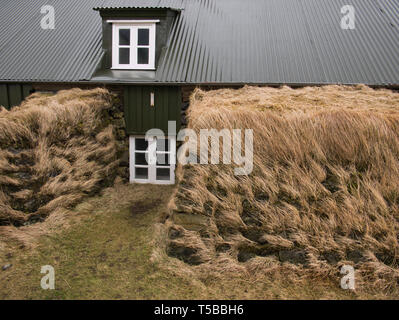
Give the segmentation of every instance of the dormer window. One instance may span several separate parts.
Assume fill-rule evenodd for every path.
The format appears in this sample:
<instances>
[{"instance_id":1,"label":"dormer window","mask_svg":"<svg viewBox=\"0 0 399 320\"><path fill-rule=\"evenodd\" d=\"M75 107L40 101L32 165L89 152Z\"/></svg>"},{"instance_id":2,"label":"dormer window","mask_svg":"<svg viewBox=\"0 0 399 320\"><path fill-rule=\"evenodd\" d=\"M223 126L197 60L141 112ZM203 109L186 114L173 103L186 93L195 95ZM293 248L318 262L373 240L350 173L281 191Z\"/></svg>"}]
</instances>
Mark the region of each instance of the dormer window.
<instances>
[{"instance_id":1,"label":"dormer window","mask_svg":"<svg viewBox=\"0 0 399 320\"><path fill-rule=\"evenodd\" d=\"M156 24L160 20L141 20L129 21L116 20L112 21L107 21L113 24L112 55L112 69L150 70L155 70L155 38Z\"/></svg>"}]
</instances>

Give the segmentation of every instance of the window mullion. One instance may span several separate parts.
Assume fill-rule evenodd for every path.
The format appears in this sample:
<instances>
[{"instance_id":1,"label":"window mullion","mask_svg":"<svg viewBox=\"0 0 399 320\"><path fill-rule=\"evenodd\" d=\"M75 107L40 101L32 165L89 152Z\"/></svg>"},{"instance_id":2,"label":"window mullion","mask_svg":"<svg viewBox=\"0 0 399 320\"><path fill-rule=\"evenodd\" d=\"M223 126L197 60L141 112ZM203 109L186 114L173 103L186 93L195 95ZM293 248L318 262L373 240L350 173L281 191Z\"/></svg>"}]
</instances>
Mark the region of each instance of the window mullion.
<instances>
[{"instance_id":1,"label":"window mullion","mask_svg":"<svg viewBox=\"0 0 399 320\"><path fill-rule=\"evenodd\" d=\"M143 183L166 184L171 184L175 183L175 177L176 137L167 137L166 139L170 146L170 151L166 152L169 156L169 162L165 165L157 165L157 154L162 151L157 151L157 141L156 137L151 137L147 140L148 146L147 151L139 150L135 150L138 146L138 139L143 140L145 139L143 137L133 136L129 136L130 164L130 180L133 184L134 182ZM148 161L147 165L143 165L136 163L136 154L143 153L148 153ZM138 176L138 169L146 169L146 178ZM169 171L169 179L165 179L165 170ZM159 179L157 179L158 170L159 168ZM144 174L142 171L140 175Z\"/></svg>"},{"instance_id":2,"label":"window mullion","mask_svg":"<svg viewBox=\"0 0 399 320\"><path fill-rule=\"evenodd\" d=\"M134 51L133 47L134 41L133 43L134 39L134 31L133 27L128 28L130 29L130 67L134 66L135 62L134 64Z\"/></svg>"},{"instance_id":3,"label":"window mullion","mask_svg":"<svg viewBox=\"0 0 399 320\"><path fill-rule=\"evenodd\" d=\"M176 164L176 138L174 137L170 137L169 139L170 143L169 148L170 146L169 153L169 159L170 163L169 164L174 168Z\"/></svg>"},{"instance_id":4,"label":"window mullion","mask_svg":"<svg viewBox=\"0 0 399 320\"><path fill-rule=\"evenodd\" d=\"M151 23L142 23L138 22L135 24L129 25L115 22L113 25L112 55L112 65L114 69L155 69L155 37L156 25ZM149 29L149 41L148 45L138 45L138 29ZM130 29L130 45L120 45L119 32L120 29ZM148 64L138 64L138 48L147 49L148 51ZM120 64L120 49L122 48L129 49L129 54L130 64ZM127 50L123 50L125 55Z\"/></svg>"},{"instance_id":5,"label":"window mullion","mask_svg":"<svg viewBox=\"0 0 399 320\"><path fill-rule=\"evenodd\" d=\"M112 60L113 58L112 62L113 66L119 65L119 46L118 48L119 40L118 27L115 25L113 25L112 28L113 35L112 48L113 51L112 56L113 54Z\"/></svg>"},{"instance_id":6,"label":"window mullion","mask_svg":"<svg viewBox=\"0 0 399 320\"><path fill-rule=\"evenodd\" d=\"M150 40L149 38L149 66L152 68L156 67L155 66L155 31L156 25L154 25L150 27L149 31L150 35L149 36Z\"/></svg>"},{"instance_id":7,"label":"window mullion","mask_svg":"<svg viewBox=\"0 0 399 320\"><path fill-rule=\"evenodd\" d=\"M137 26L132 26L131 29L131 38L132 36L131 43L131 56L132 58L131 63L133 67L136 67L137 65L137 40L138 42L137 35L138 30Z\"/></svg>"},{"instance_id":8,"label":"window mullion","mask_svg":"<svg viewBox=\"0 0 399 320\"><path fill-rule=\"evenodd\" d=\"M149 143L149 181L153 183L157 182L156 181L156 163L157 159L156 154L156 145L157 143L156 138L153 138Z\"/></svg>"},{"instance_id":9,"label":"window mullion","mask_svg":"<svg viewBox=\"0 0 399 320\"><path fill-rule=\"evenodd\" d=\"M170 150L169 148L170 154L169 153L170 176L170 181L173 183L175 183L175 177L176 159L176 137L169 137L170 145Z\"/></svg>"}]
</instances>

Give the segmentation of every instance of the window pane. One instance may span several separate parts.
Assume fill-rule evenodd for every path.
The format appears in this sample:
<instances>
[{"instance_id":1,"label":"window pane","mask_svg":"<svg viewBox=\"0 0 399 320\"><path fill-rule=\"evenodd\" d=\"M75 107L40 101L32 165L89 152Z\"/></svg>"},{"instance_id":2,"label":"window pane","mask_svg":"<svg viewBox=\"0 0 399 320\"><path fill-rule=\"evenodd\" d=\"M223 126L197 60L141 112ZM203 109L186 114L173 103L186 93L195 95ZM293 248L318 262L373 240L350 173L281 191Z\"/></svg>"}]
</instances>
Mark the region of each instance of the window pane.
<instances>
[{"instance_id":1,"label":"window pane","mask_svg":"<svg viewBox=\"0 0 399 320\"><path fill-rule=\"evenodd\" d=\"M146 151L148 148L148 141L144 140L146 139L141 139L137 138L135 140L135 149L141 151Z\"/></svg>"},{"instance_id":2,"label":"window pane","mask_svg":"<svg viewBox=\"0 0 399 320\"><path fill-rule=\"evenodd\" d=\"M119 29L119 45L130 45L130 29Z\"/></svg>"},{"instance_id":3,"label":"window pane","mask_svg":"<svg viewBox=\"0 0 399 320\"><path fill-rule=\"evenodd\" d=\"M170 158L169 154L157 154L157 166L168 166L169 164L169 156Z\"/></svg>"},{"instance_id":4,"label":"window pane","mask_svg":"<svg viewBox=\"0 0 399 320\"><path fill-rule=\"evenodd\" d=\"M169 151L169 139L157 139L157 151Z\"/></svg>"},{"instance_id":5,"label":"window pane","mask_svg":"<svg viewBox=\"0 0 399 320\"><path fill-rule=\"evenodd\" d=\"M148 64L149 62L149 49L147 48L138 48L138 54L137 63L140 64Z\"/></svg>"},{"instance_id":6,"label":"window pane","mask_svg":"<svg viewBox=\"0 0 399 320\"><path fill-rule=\"evenodd\" d=\"M149 29L138 29L138 45L149 45Z\"/></svg>"},{"instance_id":7,"label":"window pane","mask_svg":"<svg viewBox=\"0 0 399 320\"><path fill-rule=\"evenodd\" d=\"M146 160L146 153L135 153L135 164L138 165L148 165L147 161Z\"/></svg>"},{"instance_id":8,"label":"window pane","mask_svg":"<svg viewBox=\"0 0 399 320\"><path fill-rule=\"evenodd\" d=\"M156 172L156 178L157 180L161 180L165 181L166 180L170 180L170 169L157 169Z\"/></svg>"},{"instance_id":9,"label":"window pane","mask_svg":"<svg viewBox=\"0 0 399 320\"><path fill-rule=\"evenodd\" d=\"M135 168L135 179L148 179L148 168Z\"/></svg>"},{"instance_id":10,"label":"window pane","mask_svg":"<svg viewBox=\"0 0 399 320\"><path fill-rule=\"evenodd\" d=\"M130 64L130 49L128 48L119 48L119 64Z\"/></svg>"}]
</instances>

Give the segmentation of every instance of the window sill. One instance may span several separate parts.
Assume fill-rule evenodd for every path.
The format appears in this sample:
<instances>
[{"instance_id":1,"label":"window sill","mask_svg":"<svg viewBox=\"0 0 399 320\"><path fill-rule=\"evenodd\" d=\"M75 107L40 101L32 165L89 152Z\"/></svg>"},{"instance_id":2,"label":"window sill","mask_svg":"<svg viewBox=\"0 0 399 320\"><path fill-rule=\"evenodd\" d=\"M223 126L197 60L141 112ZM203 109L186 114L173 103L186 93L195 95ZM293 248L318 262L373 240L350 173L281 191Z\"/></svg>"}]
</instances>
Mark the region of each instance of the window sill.
<instances>
[{"instance_id":1,"label":"window sill","mask_svg":"<svg viewBox=\"0 0 399 320\"><path fill-rule=\"evenodd\" d=\"M121 70L121 71L125 70L136 71L154 71L157 69L155 68L129 68L113 67L109 69L114 70Z\"/></svg>"},{"instance_id":2,"label":"window sill","mask_svg":"<svg viewBox=\"0 0 399 320\"><path fill-rule=\"evenodd\" d=\"M161 180L157 180L153 181L147 180L137 179L133 179L129 181L131 182L129 183L146 184L163 185L174 185L175 183L176 182Z\"/></svg>"}]
</instances>

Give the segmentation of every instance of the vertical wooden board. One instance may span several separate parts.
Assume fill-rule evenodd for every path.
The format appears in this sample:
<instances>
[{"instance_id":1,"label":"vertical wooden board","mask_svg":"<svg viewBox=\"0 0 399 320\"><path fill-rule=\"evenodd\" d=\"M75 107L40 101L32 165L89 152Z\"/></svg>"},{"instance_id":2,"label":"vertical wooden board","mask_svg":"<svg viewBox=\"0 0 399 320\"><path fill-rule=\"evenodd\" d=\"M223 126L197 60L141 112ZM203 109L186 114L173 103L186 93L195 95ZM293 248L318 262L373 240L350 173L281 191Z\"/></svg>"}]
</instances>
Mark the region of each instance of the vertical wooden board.
<instances>
[{"instance_id":1,"label":"vertical wooden board","mask_svg":"<svg viewBox=\"0 0 399 320\"><path fill-rule=\"evenodd\" d=\"M142 103L143 107L143 114L145 119L144 124L144 132L146 132L151 129L155 128L155 112L154 107L150 107L150 94L153 90L153 87L148 86L144 86L143 89L143 99Z\"/></svg>"},{"instance_id":2,"label":"vertical wooden board","mask_svg":"<svg viewBox=\"0 0 399 320\"><path fill-rule=\"evenodd\" d=\"M169 121L168 117L169 101L169 87L164 87L163 104L162 112L162 116L163 124L165 132L166 133L168 129L168 121Z\"/></svg>"},{"instance_id":3,"label":"vertical wooden board","mask_svg":"<svg viewBox=\"0 0 399 320\"><path fill-rule=\"evenodd\" d=\"M180 88L178 87L166 86L127 86L125 90L125 117L127 124L128 133L133 134L139 134L143 135L149 130L154 128L163 130L165 134L167 134L168 128L168 121L176 121L176 127L178 131L181 124L181 107ZM151 92L155 92L155 106L151 107L150 103L151 99L150 96Z\"/></svg>"},{"instance_id":4,"label":"vertical wooden board","mask_svg":"<svg viewBox=\"0 0 399 320\"><path fill-rule=\"evenodd\" d=\"M167 111L166 118L167 116L168 121L172 121L175 120L173 116L173 108L174 110L173 101L174 103L173 94L173 87L169 87L168 90L168 107L166 111Z\"/></svg>"},{"instance_id":5,"label":"vertical wooden board","mask_svg":"<svg viewBox=\"0 0 399 320\"><path fill-rule=\"evenodd\" d=\"M124 106L124 114L126 126L126 129L128 133L131 132L132 122L131 124L130 115L130 111L129 104L130 106L130 101L129 97L130 89L129 87L125 87L124 90L124 102L123 100Z\"/></svg>"},{"instance_id":6,"label":"vertical wooden board","mask_svg":"<svg viewBox=\"0 0 399 320\"><path fill-rule=\"evenodd\" d=\"M10 108L19 105L22 101L22 92L21 85L17 84L10 84L8 87L9 98L9 102Z\"/></svg>"},{"instance_id":7,"label":"vertical wooden board","mask_svg":"<svg viewBox=\"0 0 399 320\"><path fill-rule=\"evenodd\" d=\"M139 106L137 107L142 109L142 125L141 130L143 134L146 132L148 127L150 126L149 113L148 111L149 105L150 104L146 103L148 99L146 99L148 88L146 87L141 87L141 91L140 98L141 101Z\"/></svg>"},{"instance_id":8,"label":"vertical wooden board","mask_svg":"<svg viewBox=\"0 0 399 320\"><path fill-rule=\"evenodd\" d=\"M175 114L176 105L175 104L175 87L169 87L168 104L168 120L171 121L176 121L177 124L178 119L176 119Z\"/></svg>"},{"instance_id":9,"label":"vertical wooden board","mask_svg":"<svg viewBox=\"0 0 399 320\"><path fill-rule=\"evenodd\" d=\"M134 91L133 91L136 96L134 101L135 101L134 109L133 109L136 113L136 120L137 125L136 132L142 132L143 130L143 117L144 119L143 112L143 106L142 87L134 87Z\"/></svg>"},{"instance_id":10,"label":"vertical wooden board","mask_svg":"<svg viewBox=\"0 0 399 320\"><path fill-rule=\"evenodd\" d=\"M181 108L179 88L177 87L171 87L170 90L169 108L168 113L168 119L171 120L175 120L176 122L176 130L179 130L181 121Z\"/></svg>"},{"instance_id":11,"label":"vertical wooden board","mask_svg":"<svg viewBox=\"0 0 399 320\"><path fill-rule=\"evenodd\" d=\"M164 111L167 106L167 104L165 104L165 87L161 87L157 89L156 96L155 111L156 123L156 127L160 129L165 133L165 122Z\"/></svg>"},{"instance_id":12,"label":"vertical wooden board","mask_svg":"<svg viewBox=\"0 0 399 320\"><path fill-rule=\"evenodd\" d=\"M163 94L162 92L162 88L160 87L161 88L156 88L155 92L154 90L155 98L155 103L153 108L154 110L155 124L155 128L163 130L162 125L162 117L161 119L162 111L162 98Z\"/></svg>"},{"instance_id":13,"label":"vertical wooden board","mask_svg":"<svg viewBox=\"0 0 399 320\"><path fill-rule=\"evenodd\" d=\"M182 94L181 87L176 87L176 95L177 99L176 106L176 128L177 132L180 130L181 126L181 120L182 102Z\"/></svg>"},{"instance_id":14,"label":"vertical wooden board","mask_svg":"<svg viewBox=\"0 0 399 320\"><path fill-rule=\"evenodd\" d=\"M127 130L128 133L136 133L141 132L142 128L142 121L141 116L142 112L141 97L141 88L137 86L127 86L124 91L125 93L125 101L124 106L125 114L125 118Z\"/></svg>"},{"instance_id":15,"label":"vertical wooden board","mask_svg":"<svg viewBox=\"0 0 399 320\"><path fill-rule=\"evenodd\" d=\"M6 84L0 84L0 106L2 106L8 109L9 109L10 106L9 105L8 93L7 86Z\"/></svg>"},{"instance_id":16,"label":"vertical wooden board","mask_svg":"<svg viewBox=\"0 0 399 320\"><path fill-rule=\"evenodd\" d=\"M129 87L128 93L129 99L129 113L130 131L134 131L134 129L136 129L139 122L138 121L137 116L137 112L135 112L137 109L137 101L136 103L137 97L136 87Z\"/></svg>"},{"instance_id":17,"label":"vertical wooden board","mask_svg":"<svg viewBox=\"0 0 399 320\"><path fill-rule=\"evenodd\" d=\"M128 109L128 116L127 120L129 123L129 131L131 132L135 127L135 118L134 109L132 106L134 105L135 99L134 93L132 89L134 89L131 87L127 87L128 105L127 103Z\"/></svg>"},{"instance_id":18,"label":"vertical wooden board","mask_svg":"<svg viewBox=\"0 0 399 320\"><path fill-rule=\"evenodd\" d=\"M148 129L153 129L157 128L156 119L156 108L155 104L154 107L151 107L151 93L157 94L157 91L155 87L151 86L150 88L149 86L149 90L147 98L148 98L148 103L150 115L150 128Z\"/></svg>"},{"instance_id":19,"label":"vertical wooden board","mask_svg":"<svg viewBox=\"0 0 399 320\"><path fill-rule=\"evenodd\" d=\"M33 88L32 85L28 84L24 84L23 86L22 84L22 93L23 99L27 98L30 95Z\"/></svg>"}]
</instances>

